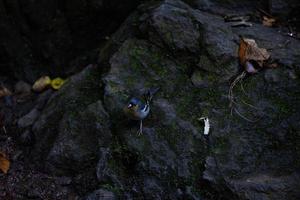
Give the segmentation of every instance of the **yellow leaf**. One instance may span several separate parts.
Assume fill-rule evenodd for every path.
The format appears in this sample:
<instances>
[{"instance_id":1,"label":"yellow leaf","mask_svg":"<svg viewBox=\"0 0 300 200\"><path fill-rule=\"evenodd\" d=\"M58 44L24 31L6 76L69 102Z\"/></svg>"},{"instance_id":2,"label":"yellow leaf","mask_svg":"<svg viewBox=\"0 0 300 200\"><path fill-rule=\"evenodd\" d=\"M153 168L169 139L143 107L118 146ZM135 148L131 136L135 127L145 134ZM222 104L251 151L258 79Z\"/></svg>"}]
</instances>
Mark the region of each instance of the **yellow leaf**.
<instances>
[{"instance_id":1,"label":"yellow leaf","mask_svg":"<svg viewBox=\"0 0 300 200\"><path fill-rule=\"evenodd\" d=\"M59 78L56 78L51 81L51 87L56 90L60 89L63 84L64 84L66 80L63 79L58 77Z\"/></svg>"},{"instance_id":2,"label":"yellow leaf","mask_svg":"<svg viewBox=\"0 0 300 200\"><path fill-rule=\"evenodd\" d=\"M40 92L41 92L47 88L51 83L51 80L49 76L44 76L40 77L37 81L36 80L33 86L32 87L33 91Z\"/></svg>"},{"instance_id":3,"label":"yellow leaf","mask_svg":"<svg viewBox=\"0 0 300 200\"><path fill-rule=\"evenodd\" d=\"M10 167L10 161L7 159L5 154L1 152L0 153L0 169L2 172L6 174L8 171Z\"/></svg>"}]
</instances>

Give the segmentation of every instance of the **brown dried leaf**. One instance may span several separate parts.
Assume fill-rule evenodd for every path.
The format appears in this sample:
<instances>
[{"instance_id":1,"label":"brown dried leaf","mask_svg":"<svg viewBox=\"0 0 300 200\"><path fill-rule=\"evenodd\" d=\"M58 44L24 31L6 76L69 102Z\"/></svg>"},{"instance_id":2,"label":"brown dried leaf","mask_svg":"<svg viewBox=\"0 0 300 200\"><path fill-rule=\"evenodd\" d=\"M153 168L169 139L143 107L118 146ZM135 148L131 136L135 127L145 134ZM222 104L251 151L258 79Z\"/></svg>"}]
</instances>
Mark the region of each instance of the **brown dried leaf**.
<instances>
[{"instance_id":1,"label":"brown dried leaf","mask_svg":"<svg viewBox=\"0 0 300 200\"><path fill-rule=\"evenodd\" d=\"M246 59L246 53L248 46L248 44L242 39L241 38L238 52L240 63L240 64L244 66L247 60Z\"/></svg>"},{"instance_id":2,"label":"brown dried leaf","mask_svg":"<svg viewBox=\"0 0 300 200\"><path fill-rule=\"evenodd\" d=\"M275 25L276 21L277 20L271 17L263 16L263 18L262 22L264 26L271 27Z\"/></svg>"},{"instance_id":3,"label":"brown dried leaf","mask_svg":"<svg viewBox=\"0 0 300 200\"><path fill-rule=\"evenodd\" d=\"M0 153L0 169L2 172L6 174L8 171L10 167L10 161L7 159L5 154L1 152Z\"/></svg>"},{"instance_id":4,"label":"brown dried leaf","mask_svg":"<svg viewBox=\"0 0 300 200\"><path fill-rule=\"evenodd\" d=\"M13 94L6 88L7 87L2 86L0 86L0 98L4 97L5 96L9 96Z\"/></svg>"},{"instance_id":5,"label":"brown dried leaf","mask_svg":"<svg viewBox=\"0 0 300 200\"><path fill-rule=\"evenodd\" d=\"M266 66L269 68L275 68L279 67L278 63L271 63Z\"/></svg>"},{"instance_id":6,"label":"brown dried leaf","mask_svg":"<svg viewBox=\"0 0 300 200\"><path fill-rule=\"evenodd\" d=\"M265 48L259 48L254 39L241 38L239 49L239 57L241 65L245 66L246 62L251 60L256 62L260 67L263 67L263 63L270 58L270 55Z\"/></svg>"}]
</instances>

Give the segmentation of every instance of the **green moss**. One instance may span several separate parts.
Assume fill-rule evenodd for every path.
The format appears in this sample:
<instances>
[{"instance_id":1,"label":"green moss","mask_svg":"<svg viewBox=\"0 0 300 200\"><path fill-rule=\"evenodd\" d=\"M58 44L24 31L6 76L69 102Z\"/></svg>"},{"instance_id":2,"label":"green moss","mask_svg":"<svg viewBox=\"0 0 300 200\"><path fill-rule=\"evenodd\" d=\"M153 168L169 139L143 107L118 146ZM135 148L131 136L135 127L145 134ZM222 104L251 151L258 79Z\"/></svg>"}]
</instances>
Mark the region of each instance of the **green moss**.
<instances>
[{"instance_id":1,"label":"green moss","mask_svg":"<svg viewBox=\"0 0 300 200\"><path fill-rule=\"evenodd\" d=\"M199 97L197 94L201 92L201 91L197 89L193 89L191 90L181 91L183 92L179 94L181 95L177 95L178 101L177 99L175 110L176 108L176 113L183 119L188 119L195 123L197 122L197 118L202 117L200 116L201 112L201 108L199 106L195 106L199 104Z\"/></svg>"},{"instance_id":2,"label":"green moss","mask_svg":"<svg viewBox=\"0 0 300 200\"><path fill-rule=\"evenodd\" d=\"M281 117L285 117L291 114L292 112L291 106L289 102L288 101L277 96L273 96L273 98L271 98L272 104L276 106Z\"/></svg>"},{"instance_id":3,"label":"green moss","mask_svg":"<svg viewBox=\"0 0 300 200\"><path fill-rule=\"evenodd\" d=\"M212 83L213 83L218 81L218 78L215 74L209 73L208 72L207 77L208 81Z\"/></svg>"},{"instance_id":4,"label":"green moss","mask_svg":"<svg viewBox=\"0 0 300 200\"><path fill-rule=\"evenodd\" d=\"M107 183L108 184L102 184L101 187L102 188L112 192L116 195L119 196L121 196L122 192L122 189L118 187Z\"/></svg>"},{"instance_id":5,"label":"green moss","mask_svg":"<svg viewBox=\"0 0 300 200\"><path fill-rule=\"evenodd\" d=\"M149 47L139 46L137 45L133 47L132 48L129 53L131 59L130 60L130 65L135 72L140 72L140 74L145 74L149 73L145 67L143 63L147 63L147 66L155 72L158 76L162 77L166 75L168 71L167 70L162 64L164 59L166 59L162 56L165 55L157 49L151 49L150 45Z\"/></svg>"},{"instance_id":6,"label":"green moss","mask_svg":"<svg viewBox=\"0 0 300 200\"><path fill-rule=\"evenodd\" d=\"M229 149L230 149L230 145L229 141L228 136L224 137L220 137L216 138L216 140L213 146L212 153L216 155L221 155L221 157L226 155ZM223 159L226 160L226 158Z\"/></svg>"},{"instance_id":7,"label":"green moss","mask_svg":"<svg viewBox=\"0 0 300 200\"><path fill-rule=\"evenodd\" d=\"M222 95L226 94L226 91L220 90L220 89L216 87L212 87L210 88L202 89L201 92L201 99L202 101L207 103L213 108L222 108L227 106L228 105L227 103L222 101Z\"/></svg>"},{"instance_id":8,"label":"green moss","mask_svg":"<svg viewBox=\"0 0 300 200\"><path fill-rule=\"evenodd\" d=\"M164 35L167 41L172 42L173 40L172 32L168 31L167 32L166 31Z\"/></svg>"},{"instance_id":9,"label":"green moss","mask_svg":"<svg viewBox=\"0 0 300 200\"><path fill-rule=\"evenodd\" d=\"M207 56L201 55L200 58L200 60L198 64L200 67L206 69L208 67L213 65L213 64Z\"/></svg>"}]
</instances>

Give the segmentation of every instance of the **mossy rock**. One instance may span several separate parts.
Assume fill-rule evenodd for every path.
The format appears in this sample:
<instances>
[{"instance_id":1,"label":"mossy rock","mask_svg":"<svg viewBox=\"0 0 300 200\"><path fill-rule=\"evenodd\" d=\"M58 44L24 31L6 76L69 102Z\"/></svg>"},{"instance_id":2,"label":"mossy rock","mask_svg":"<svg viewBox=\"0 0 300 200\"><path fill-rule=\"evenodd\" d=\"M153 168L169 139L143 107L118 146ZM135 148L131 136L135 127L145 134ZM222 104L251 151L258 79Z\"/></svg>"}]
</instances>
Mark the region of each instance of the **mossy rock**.
<instances>
[{"instance_id":1,"label":"mossy rock","mask_svg":"<svg viewBox=\"0 0 300 200\"><path fill-rule=\"evenodd\" d=\"M110 61L111 65L111 69L103 79L105 83L105 104L108 109L112 119L115 119L113 126L114 134L121 138L123 145L127 147L127 154L134 151L138 156L136 162L133 175L137 178L144 173L153 175L161 180L160 183L168 190L176 190L175 188L186 183L196 185L196 180L200 178L199 167L199 163L203 163L206 150L201 133L202 126L197 121L198 114L201 113L196 106L200 96L196 91L186 73L186 66L175 63L166 53L155 46L143 40L136 40L132 39L126 41L112 57ZM151 105L152 112L148 118L144 120L144 135L140 136L137 135L137 124L130 124L126 117L120 114L128 99L131 95L142 95L143 91L151 87L160 87L160 90L155 97ZM172 186L165 185L165 182L169 182Z\"/></svg>"},{"instance_id":2,"label":"mossy rock","mask_svg":"<svg viewBox=\"0 0 300 200\"><path fill-rule=\"evenodd\" d=\"M64 86L52 96L39 118L32 127L37 141L33 153L34 158L42 164L44 164L55 173L72 173L72 171L82 170L86 167L89 167L96 163L98 148L101 146L109 145L109 141L111 136L109 127L110 125L109 117L102 105L101 99L100 78L97 66L89 66L80 73L70 78Z\"/></svg>"}]
</instances>

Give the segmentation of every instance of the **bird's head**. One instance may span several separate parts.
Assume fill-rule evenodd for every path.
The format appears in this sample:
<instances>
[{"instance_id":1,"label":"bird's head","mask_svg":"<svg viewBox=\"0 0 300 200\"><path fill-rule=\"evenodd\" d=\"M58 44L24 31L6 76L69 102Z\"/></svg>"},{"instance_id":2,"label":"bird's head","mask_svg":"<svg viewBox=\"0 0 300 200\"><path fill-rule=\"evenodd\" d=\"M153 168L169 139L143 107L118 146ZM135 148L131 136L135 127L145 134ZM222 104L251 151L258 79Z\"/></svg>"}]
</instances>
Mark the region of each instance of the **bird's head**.
<instances>
[{"instance_id":1,"label":"bird's head","mask_svg":"<svg viewBox=\"0 0 300 200\"><path fill-rule=\"evenodd\" d=\"M124 110L126 112L136 112L138 109L141 103L139 99L135 98L132 98L125 107Z\"/></svg>"}]
</instances>

